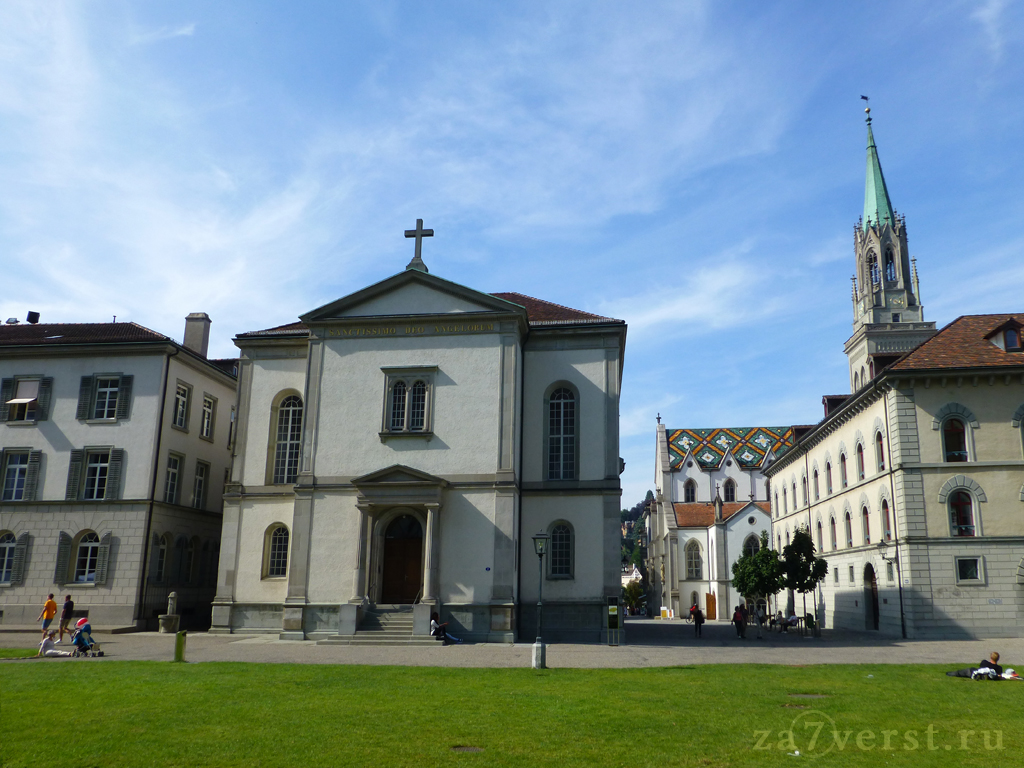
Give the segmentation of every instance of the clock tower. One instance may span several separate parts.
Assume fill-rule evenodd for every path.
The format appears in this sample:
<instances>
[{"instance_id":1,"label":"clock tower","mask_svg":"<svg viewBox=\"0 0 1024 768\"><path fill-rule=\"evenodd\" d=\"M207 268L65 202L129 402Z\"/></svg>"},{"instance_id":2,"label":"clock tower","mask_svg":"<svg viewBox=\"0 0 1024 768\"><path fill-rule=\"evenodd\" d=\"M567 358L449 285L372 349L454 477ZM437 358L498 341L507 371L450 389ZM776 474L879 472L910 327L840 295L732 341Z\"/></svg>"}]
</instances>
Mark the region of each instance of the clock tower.
<instances>
[{"instance_id":1,"label":"clock tower","mask_svg":"<svg viewBox=\"0 0 1024 768\"><path fill-rule=\"evenodd\" d=\"M844 346L849 360L851 392L855 392L867 384L884 368L934 334L935 322L924 322L915 260L909 256L905 218L894 213L883 175L871 126L870 108L867 108L867 166L864 213L854 232L856 272L852 279L853 333Z\"/></svg>"}]
</instances>

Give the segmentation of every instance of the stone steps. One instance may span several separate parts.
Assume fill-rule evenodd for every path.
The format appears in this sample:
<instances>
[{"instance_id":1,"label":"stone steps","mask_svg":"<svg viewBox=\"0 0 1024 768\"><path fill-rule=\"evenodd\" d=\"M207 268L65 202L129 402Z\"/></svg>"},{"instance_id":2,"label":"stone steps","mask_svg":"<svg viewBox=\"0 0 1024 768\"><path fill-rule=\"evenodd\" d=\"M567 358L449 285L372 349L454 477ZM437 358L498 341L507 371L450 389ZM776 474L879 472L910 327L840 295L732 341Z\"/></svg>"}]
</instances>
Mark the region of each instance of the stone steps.
<instances>
[{"instance_id":1,"label":"stone steps","mask_svg":"<svg viewBox=\"0 0 1024 768\"><path fill-rule=\"evenodd\" d=\"M392 646L403 645L430 646L437 645L440 641L432 636L413 636L414 623L412 605L378 605L374 608L366 610L355 634L347 636L338 635L318 641L317 645L367 645Z\"/></svg>"}]
</instances>

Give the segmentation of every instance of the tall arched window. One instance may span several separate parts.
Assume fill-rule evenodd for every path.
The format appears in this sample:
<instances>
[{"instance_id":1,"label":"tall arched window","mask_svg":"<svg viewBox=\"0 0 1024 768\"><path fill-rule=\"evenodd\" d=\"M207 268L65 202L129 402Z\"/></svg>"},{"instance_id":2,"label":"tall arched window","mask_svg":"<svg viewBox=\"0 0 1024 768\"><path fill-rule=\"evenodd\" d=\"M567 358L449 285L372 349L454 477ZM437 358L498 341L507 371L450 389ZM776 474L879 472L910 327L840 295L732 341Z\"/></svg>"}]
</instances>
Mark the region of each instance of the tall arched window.
<instances>
[{"instance_id":1,"label":"tall arched window","mask_svg":"<svg viewBox=\"0 0 1024 768\"><path fill-rule=\"evenodd\" d=\"M549 573L552 578L571 578L573 571L573 550L572 529L566 522L560 522L553 526L550 533L550 560Z\"/></svg>"},{"instance_id":2,"label":"tall arched window","mask_svg":"<svg viewBox=\"0 0 1024 768\"><path fill-rule=\"evenodd\" d=\"M743 554L751 556L755 555L760 549L760 543L758 537L751 535L745 539L743 546Z\"/></svg>"},{"instance_id":3,"label":"tall arched window","mask_svg":"<svg viewBox=\"0 0 1024 768\"><path fill-rule=\"evenodd\" d=\"M576 403L574 393L564 386L553 392L549 401L548 480L563 480L575 478L576 416Z\"/></svg>"},{"instance_id":4,"label":"tall arched window","mask_svg":"<svg viewBox=\"0 0 1024 768\"><path fill-rule=\"evenodd\" d=\"M6 584L11 582L13 574L14 555L17 542L13 533L9 532L5 532L0 538L0 583Z\"/></svg>"},{"instance_id":5,"label":"tall arched window","mask_svg":"<svg viewBox=\"0 0 1024 768\"><path fill-rule=\"evenodd\" d=\"M876 254L872 251L868 253L867 262L867 267L870 280L873 285L878 285L880 282L880 274L878 260Z\"/></svg>"},{"instance_id":6,"label":"tall arched window","mask_svg":"<svg viewBox=\"0 0 1024 768\"><path fill-rule=\"evenodd\" d=\"M974 537L976 532L973 509L973 502L970 494L965 491L957 491L949 495L949 507L951 519L952 535L958 537Z\"/></svg>"},{"instance_id":7,"label":"tall arched window","mask_svg":"<svg viewBox=\"0 0 1024 768\"><path fill-rule=\"evenodd\" d=\"M699 545L695 540L691 540L687 545L685 550L686 560L686 571L688 580L702 580L702 559Z\"/></svg>"},{"instance_id":8,"label":"tall arched window","mask_svg":"<svg viewBox=\"0 0 1024 768\"><path fill-rule=\"evenodd\" d=\"M736 485L732 479L727 479L724 485L724 502L736 502Z\"/></svg>"},{"instance_id":9,"label":"tall arched window","mask_svg":"<svg viewBox=\"0 0 1024 768\"><path fill-rule=\"evenodd\" d=\"M817 547L819 552L823 551L823 527L821 522L819 518L816 524L816 535Z\"/></svg>"},{"instance_id":10,"label":"tall arched window","mask_svg":"<svg viewBox=\"0 0 1024 768\"><path fill-rule=\"evenodd\" d=\"M847 488L848 486L847 463L845 454L841 454L840 459L840 470L841 488Z\"/></svg>"},{"instance_id":11,"label":"tall arched window","mask_svg":"<svg viewBox=\"0 0 1024 768\"><path fill-rule=\"evenodd\" d=\"M398 381L392 386L391 399L391 415L389 427L390 431L404 431L405 427L405 421L407 390L406 385L404 381Z\"/></svg>"},{"instance_id":12,"label":"tall arched window","mask_svg":"<svg viewBox=\"0 0 1024 768\"><path fill-rule=\"evenodd\" d=\"M807 485L807 481L806 476L801 476L801 497L802 503L805 507L808 502Z\"/></svg>"},{"instance_id":13,"label":"tall arched window","mask_svg":"<svg viewBox=\"0 0 1024 768\"><path fill-rule=\"evenodd\" d=\"M167 563L169 547L168 536L159 537L159 535L154 543L154 569L153 571L154 581L160 583L165 581L167 574Z\"/></svg>"},{"instance_id":14,"label":"tall arched window","mask_svg":"<svg viewBox=\"0 0 1024 768\"><path fill-rule=\"evenodd\" d=\"M831 464L826 462L826 491L828 495L831 495L833 491L832 477L831 472Z\"/></svg>"},{"instance_id":15,"label":"tall arched window","mask_svg":"<svg viewBox=\"0 0 1024 768\"><path fill-rule=\"evenodd\" d=\"M862 507L862 519L864 539L865 544L871 544L869 511L866 505Z\"/></svg>"},{"instance_id":16,"label":"tall arched window","mask_svg":"<svg viewBox=\"0 0 1024 768\"><path fill-rule=\"evenodd\" d=\"M876 464L879 472L884 471L885 469L885 463L884 442L881 432L876 432L875 437Z\"/></svg>"},{"instance_id":17,"label":"tall arched window","mask_svg":"<svg viewBox=\"0 0 1024 768\"><path fill-rule=\"evenodd\" d=\"M850 512L849 511L845 513L845 523L846 545L848 547L853 547L853 540L852 521Z\"/></svg>"},{"instance_id":18,"label":"tall arched window","mask_svg":"<svg viewBox=\"0 0 1024 768\"><path fill-rule=\"evenodd\" d=\"M696 483L691 479L686 482L684 486L684 501L687 503L694 503L696 500Z\"/></svg>"},{"instance_id":19,"label":"tall arched window","mask_svg":"<svg viewBox=\"0 0 1024 768\"><path fill-rule=\"evenodd\" d=\"M892 532L889 508L887 500L882 499L881 505L884 541L892 541Z\"/></svg>"},{"instance_id":20,"label":"tall arched window","mask_svg":"<svg viewBox=\"0 0 1024 768\"><path fill-rule=\"evenodd\" d=\"M787 490L784 486L782 493L782 507L783 513L788 513Z\"/></svg>"},{"instance_id":21,"label":"tall arched window","mask_svg":"<svg viewBox=\"0 0 1024 768\"><path fill-rule=\"evenodd\" d=\"M853 386L854 384L854 391L859 390L860 386L860 380L859 375L856 371L854 374Z\"/></svg>"},{"instance_id":22,"label":"tall arched window","mask_svg":"<svg viewBox=\"0 0 1024 768\"><path fill-rule=\"evenodd\" d=\"M858 480L865 480L865 466L863 446L859 443L856 448L856 456Z\"/></svg>"},{"instance_id":23,"label":"tall arched window","mask_svg":"<svg viewBox=\"0 0 1024 768\"><path fill-rule=\"evenodd\" d=\"M287 573L289 534L287 527L283 525L275 525L269 530L265 547L266 555L265 576L269 578L284 577Z\"/></svg>"},{"instance_id":24,"label":"tall arched window","mask_svg":"<svg viewBox=\"0 0 1024 768\"><path fill-rule=\"evenodd\" d=\"M817 501L820 499L819 484L819 474L816 468L813 471L813 486L814 500Z\"/></svg>"},{"instance_id":25,"label":"tall arched window","mask_svg":"<svg viewBox=\"0 0 1024 768\"><path fill-rule=\"evenodd\" d=\"M273 484L294 484L297 478L301 441L303 407L301 398L295 395L290 395L281 402L278 411L273 479Z\"/></svg>"},{"instance_id":26,"label":"tall arched window","mask_svg":"<svg viewBox=\"0 0 1024 768\"><path fill-rule=\"evenodd\" d=\"M830 521L830 541L831 549L835 551L838 547L837 538L837 527L835 518L831 516Z\"/></svg>"},{"instance_id":27,"label":"tall arched window","mask_svg":"<svg viewBox=\"0 0 1024 768\"><path fill-rule=\"evenodd\" d=\"M95 582L97 565L99 557L100 540L97 534L93 532L88 532L83 535L79 541L76 560L74 579L75 583L90 583Z\"/></svg>"},{"instance_id":28,"label":"tall arched window","mask_svg":"<svg viewBox=\"0 0 1024 768\"><path fill-rule=\"evenodd\" d=\"M425 430L426 402L426 397L427 389L426 384L423 380L418 380L412 385L409 412L409 430L413 432Z\"/></svg>"},{"instance_id":29,"label":"tall arched window","mask_svg":"<svg viewBox=\"0 0 1024 768\"><path fill-rule=\"evenodd\" d=\"M186 584L193 584L196 574L196 556L198 545L198 540L194 538L187 543L183 560L182 565L180 581Z\"/></svg>"},{"instance_id":30,"label":"tall arched window","mask_svg":"<svg viewBox=\"0 0 1024 768\"><path fill-rule=\"evenodd\" d=\"M966 439L966 432L964 424L960 419L952 418L946 421L943 426L943 438L944 458L945 462L966 462L968 458Z\"/></svg>"},{"instance_id":31,"label":"tall arched window","mask_svg":"<svg viewBox=\"0 0 1024 768\"><path fill-rule=\"evenodd\" d=\"M797 503L797 491L795 479L792 483L792 496L794 508L794 512L798 508Z\"/></svg>"},{"instance_id":32,"label":"tall arched window","mask_svg":"<svg viewBox=\"0 0 1024 768\"><path fill-rule=\"evenodd\" d=\"M895 282L897 279L895 259L893 250L891 248L887 248L885 254L885 280L888 282Z\"/></svg>"}]
</instances>

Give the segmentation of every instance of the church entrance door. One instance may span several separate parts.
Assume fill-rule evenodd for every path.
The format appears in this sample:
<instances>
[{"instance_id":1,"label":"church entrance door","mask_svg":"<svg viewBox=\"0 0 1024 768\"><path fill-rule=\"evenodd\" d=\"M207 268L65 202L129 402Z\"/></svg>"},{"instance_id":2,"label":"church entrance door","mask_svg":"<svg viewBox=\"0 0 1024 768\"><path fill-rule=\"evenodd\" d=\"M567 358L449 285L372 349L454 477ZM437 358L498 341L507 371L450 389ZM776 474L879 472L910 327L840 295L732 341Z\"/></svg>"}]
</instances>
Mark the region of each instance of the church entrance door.
<instances>
[{"instance_id":1,"label":"church entrance door","mask_svg":"<svg viewBox=\"0 0 1024 768\"><path fill-rule=\"evenodd\" d=\"M870 630L879 630L879 613L878 590L877 581L872 564L866 564L864 571L866 622L866 628Z\"/></svg>"},{"instance_id":2,"label":"church entrance door","mask_svg":"<svg viewBox=\"0 0 1024 768\"><path fill-rule=\"evenodd\" d=\"M706 618L709 620L716 620L717 616L716 595L712 593L706 593Z\"/></svg>"},{"instance_id":3,"label":"church entrance door","mask_svg":"<svg viewBox=\"0 0 1024 768\"><path fill-rule=\"evenodd\" d=\"M385 604L410 604L415 601L421 590L423 572L422 561L423 539L423 529L419 521L411 515L401 515L390 522L385 532L383 552L383 572L381 602Z\"/></svg>"}]
</instances>

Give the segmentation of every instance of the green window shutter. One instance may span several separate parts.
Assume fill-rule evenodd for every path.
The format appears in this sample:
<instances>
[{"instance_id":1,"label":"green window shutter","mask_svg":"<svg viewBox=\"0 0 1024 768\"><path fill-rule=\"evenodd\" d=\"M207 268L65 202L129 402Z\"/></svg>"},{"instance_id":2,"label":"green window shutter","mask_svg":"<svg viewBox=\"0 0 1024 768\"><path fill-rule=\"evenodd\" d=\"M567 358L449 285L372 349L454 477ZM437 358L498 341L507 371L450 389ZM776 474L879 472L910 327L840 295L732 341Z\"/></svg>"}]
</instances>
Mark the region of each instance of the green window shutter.
<instances>
[{"instance_id":1,"label":"green window shutter","mask_svg":"<svg viewBox=\"0 0 1024 768\"><path fill-rule=\"evenodd\" d=\"M94 376L81 376L79 396L76 417L79 420L86 420L92 417L91 409L92 403L92 397L94 389Z\"/></svg>"},{"instance_id":2,"label":"green window shutter","mask_svg":"<svg viewBox=\"0 0 1024 768\"><path fill-rule=\"evenodd\" d=\"M14 378L5 378L0 381L0 422L7 422L10 408L6 404L13 396Z\"/></svg>"},{"instance_id":3,"label":"green window shutter","mask_svg":"<svg viewBox=\"0 0 1024 768\"><path fill-rule=\"evenodd\" d=\"M40 380L39 389L37 394L36 417L36 421L44 421L48 419L52 391L53 377L45 377Z\"/></svg>"},{"instance_id":4,"label":"green window shutter","mask_svg":"<svg viewBox=\"0 0 1024 768\"><path fill-rule=\"evenodd\" d=\"M132 391L133 379L133 375L121 375L120 381L116 411L116 416L117 420L123 420L128 418L130 413Z\"/></svg>"},{"instance_id":5,"label":"green window shutter","mask_svg":"<svg viewBox=\"0 0 1024 768\"><path fill-rule=\"evenodd\" d=\"M120 498L120 490L124 453L124 449L110 449L109 462L107 479L104 497L107 500Z\"/></svg>"},{"instance_id":6,"label":"green window shutter","mask_svg":"<svg viewBox=\"0 0 1024 768\"><path fill-rule=\"evenodd\" d=\"M32 450L29 454L28 464L26 474L26 479L23 497L25 501L33 501L37 500L37 490L42 452L38 450Z\"/></svg>"},{"instance_id":7,"label":"green window shutter","mask_svg":"<svg viewBox=\"0 0 1024 768\"><path fill-rule=\"evenodd\" d=\"M62 586L66 583L71 553L72 541L72 537L65 532L61 531L59 537L57 559L54 575L54 583Z\"/></svg>"},{"instance_id":8,"label":"green window shutter","mask_svg":"<svg viewBox=\"0 0 1024 768\"><path fill-rule=\"evenodd\" d=\"M70 452L70 458L65 500L77 500L79 496L81 485L83 464L84 460L84 451L80 449L75 449Z\"/></svg>"},{"instance_id":9,"label":"green window shutter","mask_svg":"<svg viewBox=\"0 0 1024 768\"><path fill-rule=\"evenodd\" d=\"M95 576L95 583L98 585L106 584L108 576L108 569L109 557L112 534L108 530L101 538L98 550L97 561Z\"/></svg>"},{"instance_id":10,"label":"green window shutter","mask_svg":"<svg viewBox=\"0 0 1024 768\"><path fill-rule=\"evenodd\" d=\"M26 532L21 534L16 541L12 571L11 582L11 586L23 583L28 551L28 547L30 539L30 534Z\"/></svg>"}]
</instances>

